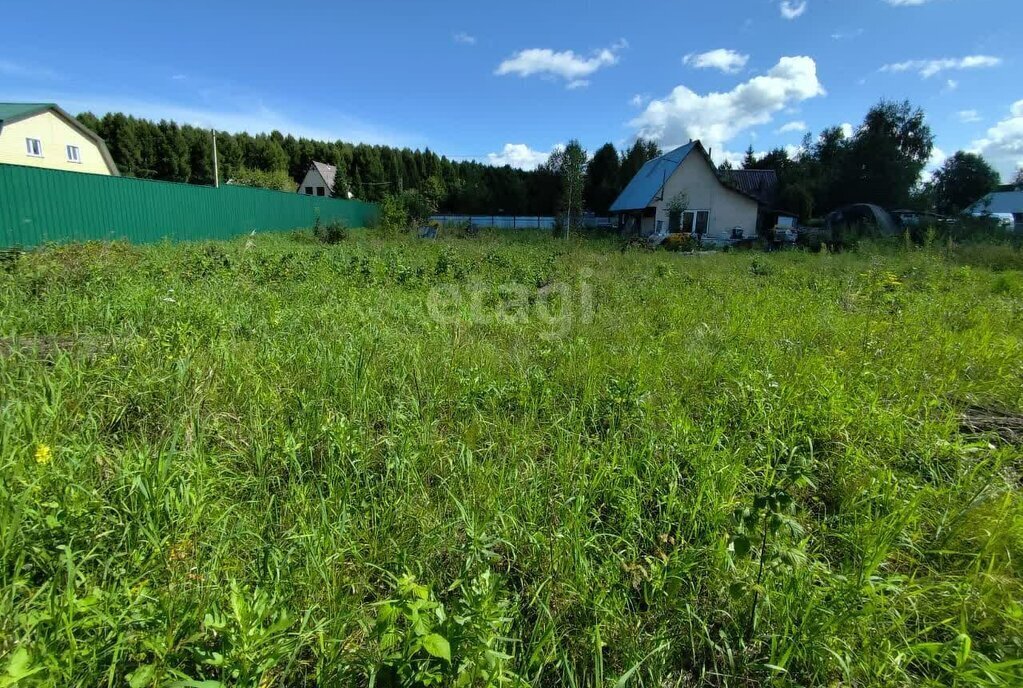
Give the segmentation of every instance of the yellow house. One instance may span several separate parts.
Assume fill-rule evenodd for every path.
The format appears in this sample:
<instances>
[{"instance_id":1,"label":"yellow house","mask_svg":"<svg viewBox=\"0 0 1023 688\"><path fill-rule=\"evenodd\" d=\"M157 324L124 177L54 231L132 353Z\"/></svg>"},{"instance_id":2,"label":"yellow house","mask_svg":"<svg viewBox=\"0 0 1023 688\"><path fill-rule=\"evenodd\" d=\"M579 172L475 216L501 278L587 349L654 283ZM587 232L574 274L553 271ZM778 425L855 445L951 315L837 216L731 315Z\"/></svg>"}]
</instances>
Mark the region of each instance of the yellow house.
<instances>
[{"instance_id":1,"label":"yellow house","mask_svg":"<svg viewBox=\"0 0 1023 688\"><path fill-rule=\"evenodd\" d=\"M49 103L0 103L0 163L5 163L87 173L119 176L119 172L103 140L97 135L55 104Z\"/></svg>"}]
</instances>

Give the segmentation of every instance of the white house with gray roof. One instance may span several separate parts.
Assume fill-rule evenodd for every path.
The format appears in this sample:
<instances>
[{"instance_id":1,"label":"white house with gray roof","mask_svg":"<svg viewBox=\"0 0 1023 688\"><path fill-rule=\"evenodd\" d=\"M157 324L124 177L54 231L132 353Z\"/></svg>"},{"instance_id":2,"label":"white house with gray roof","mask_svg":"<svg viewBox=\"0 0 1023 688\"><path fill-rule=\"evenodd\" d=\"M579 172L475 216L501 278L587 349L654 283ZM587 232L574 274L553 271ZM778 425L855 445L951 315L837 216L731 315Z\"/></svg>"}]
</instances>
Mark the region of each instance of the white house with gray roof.
<instances>
[{"instance_id":1,"label":"white house with gray roof","mask_svg":"<svg viewBox=\"0 0 1023 688\"><path fill-rule=\"evenodd\" d=\"M301 194L315 196L332 196L337 178L337 167L325 163L314 161L310 166L297 191ZM346 195L351 198L350 192Z\"/></svg>"},{"instance_id":2,"label":"white house with gray roof","mask_svg":"<svg viewBox=\"0 0 1023 688\"><path fill-rule=\"evenodd\" d=\"M643 236L679 231L699 235L708 243L719 244L756 237L759 205L757 197L722 183L707 152L699 141L694 141L648 162L632 180L611 207L611 212L619 214L626 231ZM686 210L678 220L679 227L670 227L669 206L674 198L685 198Z\"/></svg>"}]
</instances>

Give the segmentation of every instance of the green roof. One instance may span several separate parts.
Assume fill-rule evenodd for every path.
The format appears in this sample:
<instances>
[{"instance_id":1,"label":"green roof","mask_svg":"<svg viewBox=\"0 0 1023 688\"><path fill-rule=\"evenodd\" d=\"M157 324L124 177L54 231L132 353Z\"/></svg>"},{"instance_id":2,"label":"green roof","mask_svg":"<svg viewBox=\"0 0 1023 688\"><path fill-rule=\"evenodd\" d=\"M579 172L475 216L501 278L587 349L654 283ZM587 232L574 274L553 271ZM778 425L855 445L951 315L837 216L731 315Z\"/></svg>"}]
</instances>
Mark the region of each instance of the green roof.
<instances>
[{"instance_id":1,"label":"green roof","mask_svg":"<svg viewBox=\"0 0 1023 688\"><path fill-rule=\"evenodd\" d=\"M4 103L0 102L0 121L5 121L13 119L19 119L57 106L53 103Z\"/></svg>"}]
</instances>

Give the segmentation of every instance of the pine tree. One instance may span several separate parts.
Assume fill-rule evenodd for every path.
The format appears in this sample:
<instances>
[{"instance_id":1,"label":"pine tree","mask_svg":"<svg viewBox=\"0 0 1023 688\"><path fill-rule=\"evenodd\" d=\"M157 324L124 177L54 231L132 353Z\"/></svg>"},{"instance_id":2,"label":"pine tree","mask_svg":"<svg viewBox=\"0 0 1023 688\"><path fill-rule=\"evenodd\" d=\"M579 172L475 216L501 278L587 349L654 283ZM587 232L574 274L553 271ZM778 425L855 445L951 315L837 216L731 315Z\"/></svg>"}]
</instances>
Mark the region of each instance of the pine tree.
<instances>
[{"instance_id":1,"label":"pine tree","mask_svg":"<svg viewBox=\"0 0 1023 688\"><path fill-rule=\"evenodd\" d=\"M747 149L741 165L743 170L757 169L758 163L753 146L751 143Z\"/></svg>"}]
</instances>

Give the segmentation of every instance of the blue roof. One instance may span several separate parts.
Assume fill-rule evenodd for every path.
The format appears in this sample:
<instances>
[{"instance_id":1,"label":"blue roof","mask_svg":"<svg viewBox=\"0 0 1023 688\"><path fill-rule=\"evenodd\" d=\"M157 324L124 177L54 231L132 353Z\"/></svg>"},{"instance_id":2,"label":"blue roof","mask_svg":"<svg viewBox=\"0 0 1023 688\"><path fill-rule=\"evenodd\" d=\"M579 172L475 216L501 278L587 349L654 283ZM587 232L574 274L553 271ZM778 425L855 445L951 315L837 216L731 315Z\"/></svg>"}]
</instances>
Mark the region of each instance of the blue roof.
<instances>
[{"instance_id":1,"label":"blue roof","mask_svg":"<svg viewBox=\"0 0 1023 688\"><path fill-rule=\"evenodd\" d=\"M697 147L698 142L691 142L646 163L626 187L610 208L610 212L619 212L645 209L650 205L665 183L681 165L692 151Z\"/></svg>"},{"instance_id":2,"label":"blue roof","mask_svg":"<svg viewBox=\"0 0 1023 688\"><path fill-rule=\"evenodd\" d=\"M975 213L1023 213L1023 191L1013 191L1009 192L997 192L990 194L972 206L969 211Z\"/></svg>"}]
</instances>

